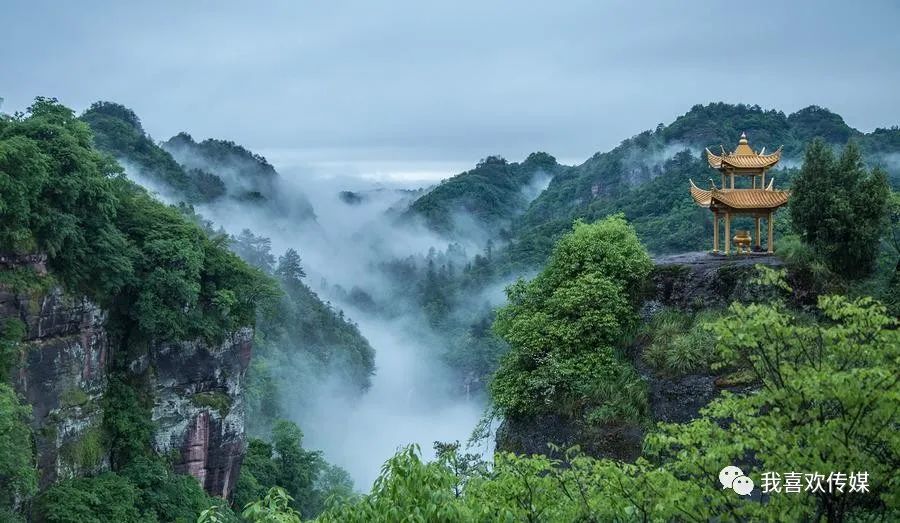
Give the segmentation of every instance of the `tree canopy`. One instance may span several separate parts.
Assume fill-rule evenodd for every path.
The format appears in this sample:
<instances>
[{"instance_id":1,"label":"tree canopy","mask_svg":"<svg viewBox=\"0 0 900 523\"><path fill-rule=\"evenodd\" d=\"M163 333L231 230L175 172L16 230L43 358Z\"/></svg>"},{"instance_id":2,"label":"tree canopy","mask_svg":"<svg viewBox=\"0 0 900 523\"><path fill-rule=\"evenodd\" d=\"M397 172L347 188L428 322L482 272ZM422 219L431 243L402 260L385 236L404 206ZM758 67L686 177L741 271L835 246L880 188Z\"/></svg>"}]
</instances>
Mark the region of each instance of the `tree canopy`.
<instances>
[{"instance_id":1,"label":"tree canopy","mask_svg":"<svg viewBox=\"0 0 900 523\"><path fill-rule=\"evenodd\" d=\"M498 311L494 329L511 346L491 384L491 393L496 406L506 415L523 415L549 411L580 412L602 418L638 418L641 412L640 400L634 405L634 396L641 397L640 382L633 368L618 353L618 343L637 322L635 310L640 289L651 268L650 258L637 239L634 231L621 216L614 216L593 224L576 222L572 231L560 240L543 271L530 282L520 280L507 289L509 304ZM631 389L633 394L622 393Z\"/></svg>"},{"instance_id":2,"label":"tree canopy","mask_svg":"<svg viewBox=\"0 0 900 523\"><path fill-rule=\"evenodd\" d=\"M890 190L885 172L878 168L868 171L864 165L858 148L852 143L846 146L839 158L835 158L830 147L823 140L814 140L807 149L803 166L793 183L791 200L789 208L794 228L799 235L819 252L835 272L852 278L866 276L873 270L885 224L885 217Z\"/></svg>"}]
</instances>

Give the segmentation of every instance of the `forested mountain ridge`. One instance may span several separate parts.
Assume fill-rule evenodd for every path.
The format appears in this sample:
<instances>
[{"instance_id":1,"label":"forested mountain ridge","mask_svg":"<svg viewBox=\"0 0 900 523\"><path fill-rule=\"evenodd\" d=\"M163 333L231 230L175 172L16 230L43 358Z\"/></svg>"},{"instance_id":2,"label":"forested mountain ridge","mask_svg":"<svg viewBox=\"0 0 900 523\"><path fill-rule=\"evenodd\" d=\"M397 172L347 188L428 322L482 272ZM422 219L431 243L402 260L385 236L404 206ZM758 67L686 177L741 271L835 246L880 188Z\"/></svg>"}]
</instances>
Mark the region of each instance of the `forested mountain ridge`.
<instances>
[{"instance_id":1,"label":"forested mountain ridge","mask_svg":"<svg viewBox=\"0 0 900 523\"><path fill-rule=\"evenodd\" d=\"M315 219L313 205L303 196L293 191L291 202L280 202L278 188L279 174L266 158L249 150L233 141L208 138L197 143L189 133L182 132L159 144L161 148L170 154L180 164L190 172L200 171L213 173L223 181L227 195L242 200L255 200L262 199L282 204L289 207L293 215L301 219Z\"/></svg>"},{"instance_id":2,"label":"forested mountain ridge","mask_svg":"<svg viewBox=\"0 0 900 523\"><path fill-rule=\"evenodd\" d=\"M0 115L0 412L0 466L11 473L0 479L0 521L18 521L21 514L45 521L191 521L215 501L207 495L257 499L276 483L286 486L304 512L320 511L330 493L351 491L349 475L324 461L320 453L303 450L300 429L281 418L279 378L295 383L313 379L326 366L339 366L351 392L367 389L374 366L372 348L354 325L307 288L299 254L290 249L276 261L265 239L246 234L231 238L212 228L183 203L201 201L188 173L146 136L135 113L117 104L95 104L82 119L52 99L38 98L25 114ZM179 206L166 205L125 176L113 156L155 172L141 176L183 202ZM237 476L245 452L247 431L274 441L250 440L260 452ZM287 365L308 354L307 375ZM87 121L93 121L101 131L95 135Z\"/></svg>"},{"instance_id":3,"label":"forested mountain ridge","mask_svg":"<svg viewBox=\"0 0 900 523\"><path fill-rule=\"evenodd\" d=\"M559 164L554 157L546 153L539 152L530 154L522 163L511 163L499 156L490 156L480 161L475 168L447 179L416 200L402 216L407 221L419 216L430 229L443 234L451 235L455 231L465 233L467 228L477 227L495 234L508 227L513 219L523 212L551 178L564 171L566 167Z\"/></svg>"},{"instance_id":4,"label":"forested mountain ridge","mask_svg":"<svg viewBox=\"0 0 900 523\"><path fill-rule=\"evenodd\" d=\"M696 249L704 238L701 233L708 219L707 213L700 213L691 200L687 190L689 177L700 183L713 176L701 152L707 146L716 153L720 144L731 151L742 131L746 132L752 147L772 150L784 146L783 160L773 174L783 188L809 141L820 136L836 148L853 139L871 164L886 166L896 188L900 183L900 130L896 127L863 133L848 126L839 115L818 106L810 106L789 115L777 110L765 110L755 105L712 103L705 105L697 105L668 125L660 125L626 140L610 151L597 153L583 163L560 172L513 225L511 252L514 258L533 264L541 263L546 257L553 242L569 229L574 218L583 218L590 221L614 212L624 212L651 252L673 252ZM682 150L689 150L690 156L676 156Z\"/></svg>"},{"instance_id":5,"label":"forested mountain ridge","mask_svg":"<svg viewBox=\"0 0 900 523\"><path fill-rule=\"evenodd\" d=\"M118 103L104 101L93 103L79 118L91 127L95 146L123 163L127 173L169 198L190 203L207 203L228 197L240 200L267 200L275 203L282 211L287 210L300 220L315 220L314 208L303 195L293 193L291 202L280 202L278 188L279 176L273 166L264 158L231 141L210 138L196 143L190 134L183 132L158 145L144 130L139 117L130 109Z\"/></svg>"},{"instance_id":6,"label":"forested mountain ridge","mask_svg":"<svg viewBox=\"0 0 900 523\"><path fill-rule=\"evenodd\" d=\"M88 520L69 504L87 495L97 520L125 521L190 518L211 501L203 491L227 496L234 486L244 443L243 389L257 307L278 295L274 283L224 248L220 237L210 236L175 209L152 198L147 191L123 177L121 167L94 147L90 127L54 100L38 98L25 114L0 117L0 278L0 393L3 419L12 430L0 430L4 475L0 508L2 521L19 520L12 512L33 509L33 519L59 521L60 516ZM111 498L101 502L89 492L105 492ZM27 413L13 418L9 406ZM6 468L10 462L22 463L16 470ZM38 485L44 490L33 501Z\"/></svg>"},{"instance_id":7,"label":"forested mountain ridge","mask_svg":"<svg viewBox=\"0 0 900 523\"><path fill-rule=\"evenodd\" d=\"M138 116L130 109L112 102L96 102L79 118L91 126L95 146L124 162L126 172L163 189L170 200L191 204L231 197L266 212L288 215L301 221L315 218L312 206L302 194L291 190L288 202L278 189L279 174L265 158L231 141L211 139L196 142L190 134L183 132L158 145L144 132ZM266 327L259 335L261 359L274 358L280 361L275 367L282 370L291 365L286 361L300 353L306 354L319 365L348 363L342 370L348 386L353 390L366 390L374 367L372 349L353 324L343 317L343 313L322 302L300 278L299 254L293 262L297 264L288 279L277 275L279 257L271 252L271 241L248 230L229 238L228 246L249 264L270 275L284 287L285 297L264 320ZM261 380L260 387L271 386L273 380L295 381L274 371L260 376L253 375L265 367L257 364L250 378ZM206 228L209 234L221 234L188 206L182 209L188 217ZM263 400L276 404L281 400L276 394L270 394ZM270 416L264 422L270 424L275 420ZM139 172L129 173L135 166ZM277 406L267 410L275 413Z\"/></svg>"},{"instance_id":8,"label":"forested mountain ridge","mask_svg":"<svg viewBox=\"0 0 900 523\"><path fill-rule=\"evenodd\" d=\"M167 152L159 147L145 132L138 116L130 109L112 102L95 102L79 118L89 125L93 133L94 146L122 161L133 176L148 180L149 183L182 194L184 199L189 202L204 202L214 200L225 194L224 182L216 175L203 170L187 170Z\"/></svg>"}]
</instances>

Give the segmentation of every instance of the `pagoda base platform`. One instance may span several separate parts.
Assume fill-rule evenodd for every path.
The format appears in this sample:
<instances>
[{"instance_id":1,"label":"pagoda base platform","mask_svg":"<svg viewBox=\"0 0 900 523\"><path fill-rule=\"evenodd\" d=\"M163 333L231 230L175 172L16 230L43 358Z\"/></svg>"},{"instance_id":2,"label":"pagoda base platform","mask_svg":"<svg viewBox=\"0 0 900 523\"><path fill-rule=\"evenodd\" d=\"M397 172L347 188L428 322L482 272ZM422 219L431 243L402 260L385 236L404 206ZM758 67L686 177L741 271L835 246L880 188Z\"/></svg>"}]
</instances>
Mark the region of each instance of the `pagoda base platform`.
<instances>
[{"instance_id":1,"label":"pagoda base platform","mask_svg":"<svg viewBox=\"0 0 900 523\"><path fill-rule=\"evenodd\" d=\"M769 266L779 266L783 265L783 261L773 253L761 252L752 252L744 254L737 254L733 253L728 255L706 251L700 251L652 257L655 265L722 265L726 264L747 265L763 264Z\"/></svg>"}]
</instances>

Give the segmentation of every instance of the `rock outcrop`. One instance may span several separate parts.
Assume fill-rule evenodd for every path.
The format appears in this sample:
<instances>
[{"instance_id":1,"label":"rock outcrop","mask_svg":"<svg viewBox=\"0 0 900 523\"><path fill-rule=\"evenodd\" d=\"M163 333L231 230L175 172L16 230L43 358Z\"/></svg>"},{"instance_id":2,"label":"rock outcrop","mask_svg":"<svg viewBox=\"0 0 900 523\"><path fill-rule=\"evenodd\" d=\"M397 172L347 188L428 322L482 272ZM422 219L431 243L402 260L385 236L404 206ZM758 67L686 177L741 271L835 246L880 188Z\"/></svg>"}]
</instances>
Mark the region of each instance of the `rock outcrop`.
<instances>
[{"instance_id":1,"label":"rock outcrop","mask_svg":"<svg viewBox=\"0 0 900 523\"><path fill-rule=\"evenodd\" d=\"M187 342L157 346L151 352L149 364L154 371L150 373L151 388L154 392L153 420L156 426L155 445L159 453L177 452L179 456L175 463L175 471L193 475L210 494L226 497L233 491L245 449L245 428L244 379L251 355L252 329L243 329L219 345L211 346L201 342Z\"/></svg>"},{"instance_id":2,"label":"rock outcrop","mask_svg":"<svg viewBox=\"0 0 900 523\"><path fill-rule=\"evenodd\" d=\"M553 455L550 444L564 450L577 445L584 452L592 456L625 460L633 460L639 457L644 428L637 424L611 424L596 426L589 426L581 422L562 415L548 414L529 418L517 419L513 418L505 419L498 428L495 438L497 450L522 455L542 454Z\"/></svg>"},{"instance_id":3,"label":"rock outcrop","mask_svg":"<svg viewBox=\"0 0 900 523\"><path fill-rule=\"evenodd\" d=\"M19 365L14 374L14 384L32 409L32 425L35 436L40 485L44 486L59 479L108 468L108 455L102 448L100 400L106 386L107 337L103 326L104 314L87 300L68 297L56 286L41 292L14 290L10 286L0 284L0 320L18 320L24 324L25 334ZM21 269L40 278L46 273L43 257L20 257L2 256L0 269Z\"/></svg>"},{"instance_id":4,"label":"rock outcrop","mask_svg":"<svg viewBox=\"0 0 900 523\"><path fill-rule=\"evenodd\" d=\"M759 264L771 267L783 267L783 262L774 256L758 255L754 254L728 257L701 252L693 252L654 258L655 265L651 278L654 287L644 306L644 313L651 312L661 306L667 306L694 311L706 308L726 306L734 301L746 301L753 298L754 287L749 284L755 273L755 266Z\"/></svg>"},{"instance_id":5,"label":"rock outcrop","mask_svg":"<svg viewBox=\"0 0 900 523\"><path fill-rule=\"evenodd\" d=\"M17 320L24 324L25 332L19 365L14 374L14 386L32 408L40 483L43 487L60 479L103 471L109 468L109 451L104 447L102 399L107 388L108 356L113 347L105 329L105 313L87 299L71 297L48 279L44 257L0 255L0 271L22 271L39 284L24 287L0 282L0 321ZM233 334L221 344L211 346L199 341L152 345L147 355L131 361L130 370L145 379L154 396L152 415L155 428L154 444L158 453L173 456L176 471L193 475L210 494L227 497L231 494L237 478L245 446L244 376L250 360L253 331L248 328Z\"/></svg>"},{"instance_id":6,"label":"rock outcrop","mask_svg":"<svg viewBox=\"0 0 900 523\"><path fill-rule=\"evenodd\" d=\"M724 257L698 252L656 258L646 298L639 313L644 321L648 320L664 306L689 311L728 306L731 302L754 300L759 289L750 284L758 264L774 267L783 267L782 261L772 256L755 255ZM548 442L563 449L576 445L589 455L631 461L640 455L644 432L641 426L631 423L624 423L590 426L579 420L560 415L544 415L529 418L504 420L496 433L496 450L525 454L548 454ZM632 362L647 384L649 416L653 422L686 422L698 416L700 410L723 390L740 390L746 387L734 386L714 373L697 373L674 377L657 375L641 361L641 346L631 351Z\"/></svg>"}]
</instances>

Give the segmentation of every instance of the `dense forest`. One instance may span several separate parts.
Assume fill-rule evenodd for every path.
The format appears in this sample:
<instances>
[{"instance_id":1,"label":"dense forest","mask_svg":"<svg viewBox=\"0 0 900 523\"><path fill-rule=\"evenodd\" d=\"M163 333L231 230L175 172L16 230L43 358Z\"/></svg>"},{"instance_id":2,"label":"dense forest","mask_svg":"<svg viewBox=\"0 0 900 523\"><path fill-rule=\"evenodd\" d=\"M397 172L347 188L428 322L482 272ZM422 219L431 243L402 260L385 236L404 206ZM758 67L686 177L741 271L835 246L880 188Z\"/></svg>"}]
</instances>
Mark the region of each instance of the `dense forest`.
<instances>
[{"instance_id":1,"label":"dense forest","mask_svg":"<svg viewBox=\"0 0 900 523\"><path fill-rule=\"evenodd\" d=\"M54 100L38 98L25 114L0 115L0 255L45 255L47 270L0 265L0 290L28 303L58 289L73 301L82 295L102 309L110 350L106 391L98 400L68 391L59 409L98 410L101 422L62 454L74 471L39 486L36 440L30 406L15 388L32 343L23 321L5 315L0 327L0 519L14 521L199 521L464 521L893 520L900 516L898 405L900 401L900 199L889 155L900 153L900 129L857 132L833 112L813 106L790 115L753 106L718 104L696 106L672 123L638 135L576 167L561 166L547 153L535 153L519 164L492 156L426 192L401 213L387 212L392 227L425 227L446 243L422 253L378 259L368 267L389 289L317 287L373 318L422 317L422 334L441 338L440 357L457 376L460 395L475 392L490 399L485 421L525 425L549 419L589 437L614 431L640 434L637 454L624 458L591 448L543 446L542 454L497 452L490 461L460 442L434 442L434 461L412 444L387 461L374 485L354 485L348 473L304 446L303 431L285 415L286 402L302 407L312 383L334 378L352 398L365 394L376 371L374 349L353 321L309 286L303 244L274 253L271 239L248 229L231 235L197 211L211 202L226 201L276 214L285 207L277 173L267 160L230 141L178 135L159 145L145 133L135 112L115 103L97 102L80 117ZM791 205L778 214L779 265L753 267L744 293L722 305L646 308L658 275L651 254L702 250L708 245L709 212L692 204L687 183L711 177L701 147L732 144L743 130L755 144L784 145L785 166L774 173L779 185L793 189ZM247 438L241 469L227 500L211 493L159 447L151 360L183 342L216 347L252 328L253 348L240 400L220 389L193 392L195 407L225 413L245 408ZM650 382L688 378L705 372L728 386L690 419L667 421L653 418ZM716 478L724 463L752 470L760 490L760 471L818 473L825 488L811 492L769 492L747 499L719 486ZM295 203L300 220L315 220L314 208L305 200ZM505 300L498 305L491 292L505 286ZM472 441L494 436L482 425ZM839 491L828 472L844 474ZM343 206L362 203L342 195ZM139 182L172 204L162 203Z\"/></svg>"},{"instance_id":2,"label":"dense forest","mask_svg":"<svg viewBox=\"0 0 900 523\"><path fill-rule=\"evenodd\" d=\"M507 236L512 220L524 212L528 205L543 189L543 185L564 169L553 157L545 153L532 153L521 163L510 163L498 155L485 158L472 169L444 181L413 202L403 216L408 220L417 217L422 218L429 228L448 235L466 238L474 236L472 229L488 236Z\"/></svg>"}]
</instances>

